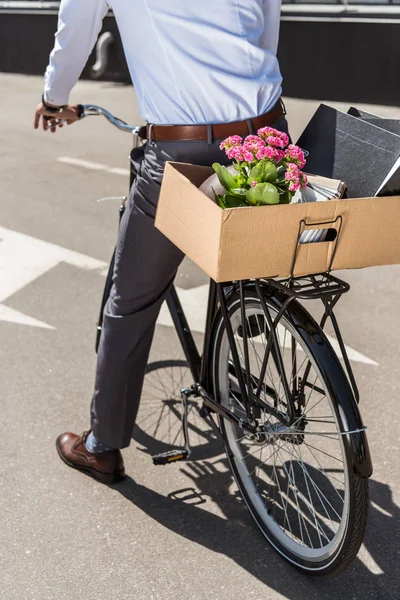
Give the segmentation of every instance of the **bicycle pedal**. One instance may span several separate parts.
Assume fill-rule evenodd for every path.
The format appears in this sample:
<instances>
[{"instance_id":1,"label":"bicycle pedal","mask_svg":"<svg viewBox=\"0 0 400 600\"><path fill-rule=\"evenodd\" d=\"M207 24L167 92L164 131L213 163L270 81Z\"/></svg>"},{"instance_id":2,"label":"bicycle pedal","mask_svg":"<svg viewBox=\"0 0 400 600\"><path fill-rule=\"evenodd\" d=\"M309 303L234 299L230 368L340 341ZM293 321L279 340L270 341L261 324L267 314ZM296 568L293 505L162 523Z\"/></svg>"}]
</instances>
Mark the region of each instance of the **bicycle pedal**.
<instances>
[{"instance_id":1,"label":"bicycle pedal","mask_svg":"<svg viewBox=\"0 0 400 600\"><path fill-rule=\"evenodd\" d=\"M189 452L186 450L172 450L167 452L153 456L153 464L157 466L160 465L165 465L170 464L174 462L186 460L189 456Z\"/></svg>"}]
</instances>

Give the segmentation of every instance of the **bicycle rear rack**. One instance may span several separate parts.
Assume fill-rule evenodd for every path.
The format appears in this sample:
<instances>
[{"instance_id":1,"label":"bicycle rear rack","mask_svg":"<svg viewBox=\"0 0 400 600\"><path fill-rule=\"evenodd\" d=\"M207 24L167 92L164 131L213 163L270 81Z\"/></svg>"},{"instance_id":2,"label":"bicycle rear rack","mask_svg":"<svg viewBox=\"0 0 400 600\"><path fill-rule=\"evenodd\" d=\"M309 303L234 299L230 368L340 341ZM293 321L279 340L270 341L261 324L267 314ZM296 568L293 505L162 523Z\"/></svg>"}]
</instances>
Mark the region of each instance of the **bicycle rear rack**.
<instances>
[{"instance_id":1,"label":"bicycle rear rack","mask_svg":"<svg viewBox=\"0 0 400 600\"><path fill-rule=\"evenodd\" d=\"M269 286L283 292L287 295L287 300L284 304L285 308L295 299L300 300L307 300L320 299L324 306L324 314L320 322L320 326L323 331L329 318L330 319L337 339L347 375L355 398L358 404L360 400L359 392L343 338L335 315L333 311L342 295L350 290L350 285L337 277L333 276L331 272L334 260L340 240L343 226L343 217L339 216L332 220L315 223L309 223L303 218L299 224L298 235L294 250L290 277L282 280L264 280ZM332 251L328 268L326 272L303 276L294 276L295 270L302 234L308 227L320 227L325 226L331 231L336 232Z\"/></svg>"},{"instance_id":2,"label":"bicycle rear rack","mask_svg":"<svg viewBox=\"0 0 400 600\"><path fill-rule=\"evenodd\" d=\"M247 434L257 434L257 419L259 410L266 409L288 428L288 436L292 425L296 422L297 408L295 402L301 400L312 365L308 362L301 381L297 384L288 381L283 364L283 358L280 350L277 329L280 322L291 302L320 299L324 306L324 313L319 325L323 331L329 318L331 320L343 359L348 379L357 403L359 402L359 393L343 339L333 310L341 296L350 290L350 285L332 274L331 270L342 227L342 218L338 217L334 221L310 224L304 220L300 222L297 242L293 255L293 260L290 277L285 279L264 279L228 282L221 284L216 284L218 300L224 320L233 360L231 366L236 375L242 397L246 399L247 419L240 418L214 400L201 385L195 385L189 390L182 390L183 410L182 419L185 441L185 448L172 450L164 454L153 457L154 464L168 464L189 458L190 454L186 403L189 395L202 396L203 404L200 414L226 443L217 424L212 417L212 413L233 422ZM250 376L250 369L247 337L252 335L247 326L242 327L240 337L243 337L244 369L240 363L229 315L227 297L237 289L241 299L242 323L246 323L245 304L245 287L251 285L255 289L265 315L269 330L266 348L258 381ZM305 227L335 225L337 232L328 271L316 274L301 276L294 276L301 235ZM264 383L267 365L271 352L281 374L286 404L286 415L273 408L272 404L263 402L260 397L262 388L274 401L274 390ZM274 318L271 314L265 300L265 289L274 290L281 293L281 303ZM367 429L363 427L355 430L347 431L340 431L338 435L349 435L359 433Z\"/></svg>"},{"instance_id":3,"label":"bicycle rear rack","mask_svg":"<svg viewBox=\"0 0 400 600\"><path fill-rule=\"evenodd\" d=\"M300 277L291 277L285 280L278 281L274 280L263 280L265 284L284 293L288 297L283 306L285 310L294 299L299 300L311 300L320 299L324 306L324 314L319 324L323 332L329 319L331 321L345 366L347 375L353 392L358 404L360 397L359 392L350 362L345 344L335 315L333 309L337 304L342 295L350 290L350 285L328 272L324 273ZM275 325L275 329L283 313L284 309L277 319Z\"/></svg>"},{"instance_id":4,"label":"bicycle rear rack","mask_svg":"<svg viewBox=\"0 0 400 600\"><path fill-rule=\"evenodd\" d=\"M289 297L301 300L316 299L321 299L328 297L340 296L350 290L350 285L327 272L319 274L306 276L293 277L283 280L263 280L270 286L283 292Z\"/></svg>"},{"instance_id":5,"label":"bicycle rear rack","mask_svg":"<svg viewBox=\"0 0 400 600\"><path fill-rule=\"evenodd\" d=\"M285 279L262 279L247 281L233 282L234 286L239 290L242 308L242 323L246 322L244 303L244 287L249 284L254 285L259 300L262 307L269 330L267 344L258 382L254 382L249 376L250 370L248 351L248 339L247 327L243 327L243 339L244 371L241 366L228 313L226 299L222 284L218 284L218 295L224 319L235 368L242 397L246 399L247 415L250 422L254 421L261 407L266 409L283 424L290 427L296 418L296 408L294 395L301 399L311 367L311 361L307 366L300 387L295 389L296 385L288 381L283 364L283 359L278 340L277 327L293 299L299 301L320 299L324 307L324 313L320 323L321 330L325 329L328 319L330 319L338 342L348 380L357 403L359 403L360 396L348 355L338 323L333 310L342 295L350 290L349 284L331 274L333 263L341 235L343 223L343 217L339 216L333 220L316 223L309 223L303 219L299 223L298 235L293 253L290 277ZM294 276L302 234L307 227L322 227L334 231L333 246L327 272L301 276ZM271 353L281 375L287 414L283 414L270 405L265 405L261 399L262 388L274 400L274 391L263 383ZM271 315L265 300L265 288L274 289L285 295L275 317ZM293 360L295 365L295 349L292 348ZM257 388L254 393L255 383Z\"/></svg>"}]
</instances>

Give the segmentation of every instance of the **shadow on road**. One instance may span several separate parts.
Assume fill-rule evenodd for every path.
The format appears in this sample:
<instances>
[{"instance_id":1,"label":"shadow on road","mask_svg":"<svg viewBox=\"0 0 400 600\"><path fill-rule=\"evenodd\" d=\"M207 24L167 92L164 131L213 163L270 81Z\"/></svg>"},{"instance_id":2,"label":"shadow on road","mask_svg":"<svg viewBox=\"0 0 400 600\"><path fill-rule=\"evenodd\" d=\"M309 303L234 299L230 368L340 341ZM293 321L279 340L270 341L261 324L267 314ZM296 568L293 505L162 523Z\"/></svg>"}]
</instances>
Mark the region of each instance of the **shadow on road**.
<instances>
[{"instance_id":1,"label":"shadow on road","mask_svg":"<svg viewBox=\"0 0 400 600\"><path fill-rule=\"evenodd\" d=\"M342 595L348 600L394 600L400 598L400 575L398 567L398 542L400 535L400 510L393 500L391 488L375 480L370 480L370 495L371 503L368 526L364 544L375 564L372 572L358 557L342 575L321 579L301 574L281 558L267 543L253 522L238 492L231 493L232 477L225 459L220 457L221 443L204 423L195 422L191 417L190 422L190 435L196 439L193 450L192 461L185 462L182 472L193 481L193 488L178 490L166 497L129 479L116 488L123 496L165 527L187 539L228 557L267 586L291 600L333 599ZM180 403L180 391L190 374L186 362L179 360L167 360L149 365L144 386L144 396L133 436L141 451L150 455L167 450L179 444L175 432L181 429L180 411L171 409ZM217 505L222 517L200 508L208 499ZM238 592L238 597L245 600L246 596Z\"/></svg>"},{"instance_id":2,"label":"shadow on road","mask_svg":"<svg viewBox=\"0 0 400 600\"><path fill-rule=\"evenodd\" d=\"M228 557L264 584L290 600L344 597L349 600L372 598L376 600L394 600L399 598L398 546L396 542L399 538L399 508L394 504L390 487L371 479L371 509L365 545L382 574L374 574L357 558L346 572L336 577L318 579L302 575L282 559L266 542L254 524L238 494L233 495L227 491L233 481L229 471L222 472L218 467L227 465L225 459L216 462L186 463L183 472L193 480L194 488L177 491L167 497L141 485L129 478L114 488L128 500L133 503L150 517L178 535ZM199 508L207 498L216 503L225 516L221 517ZM180 557L180 568L184 568L184 558ZM238 590L238 597L245 599L245 595Z\"/></svg>"}]
</instances>

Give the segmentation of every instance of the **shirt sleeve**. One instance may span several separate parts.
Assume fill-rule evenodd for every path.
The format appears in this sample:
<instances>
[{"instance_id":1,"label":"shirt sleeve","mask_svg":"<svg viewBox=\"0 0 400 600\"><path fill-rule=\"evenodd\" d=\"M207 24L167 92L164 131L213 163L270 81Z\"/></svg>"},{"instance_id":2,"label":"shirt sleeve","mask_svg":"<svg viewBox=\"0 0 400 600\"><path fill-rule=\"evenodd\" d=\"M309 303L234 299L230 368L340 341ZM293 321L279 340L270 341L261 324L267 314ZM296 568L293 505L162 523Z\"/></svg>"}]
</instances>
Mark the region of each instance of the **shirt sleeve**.
<instances>
[{"instance_id":1,"label":"shirt sleeve","mask_svg":"<svg viewBox=\"0 0 400 600\"><path fill-rule=\"evenodd\" d=\"M264 25L264 29L260 39L260 47L271 52L276 55L278 47L280 26L280 21L282 4L282 0L263 0Z\"/></svg>"},{"instance_id":2,"label":"shirt sleeve","mask_svg":"<svg viewBox=\"0 0 400 600\"><path fill-rule=\"evenodd\" d=\"M109 7L106 0L61 0L59 13L57 33L55 35L55 44L50 56L50 61L45 73L45 85L44 90L46 102L57 106L64 105L68 103L70 93L80 76L97 39L102 26L102 21L107 12Z\"/></svg>"}]
</instances>

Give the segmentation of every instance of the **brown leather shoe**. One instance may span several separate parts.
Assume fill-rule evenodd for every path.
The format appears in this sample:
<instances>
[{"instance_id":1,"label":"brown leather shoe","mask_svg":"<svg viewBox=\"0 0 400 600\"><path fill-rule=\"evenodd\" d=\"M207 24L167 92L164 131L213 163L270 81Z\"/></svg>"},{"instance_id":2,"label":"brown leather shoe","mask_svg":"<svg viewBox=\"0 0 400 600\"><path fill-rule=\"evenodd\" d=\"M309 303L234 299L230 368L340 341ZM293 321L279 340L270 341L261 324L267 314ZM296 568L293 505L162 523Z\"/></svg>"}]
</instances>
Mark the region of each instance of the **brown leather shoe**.
<instances>
[{"instance_id":1,"label":"brown leather shoe","mask_svg":"<svg viewBox=\"0 0 400 600\"><path fill-rule=\"evenodd\" d=\"M60 457L68 466L82 471L103 483L108 484L116 483L122 480L125 476L125 472L123 460L120 450L115 450L99 453L92 453L87 450L85 446L85 440L90 432L84 432L81 436L71 433L66 433L62 434L57 438L56 447Z\"/></svg>"}]
</instances>

